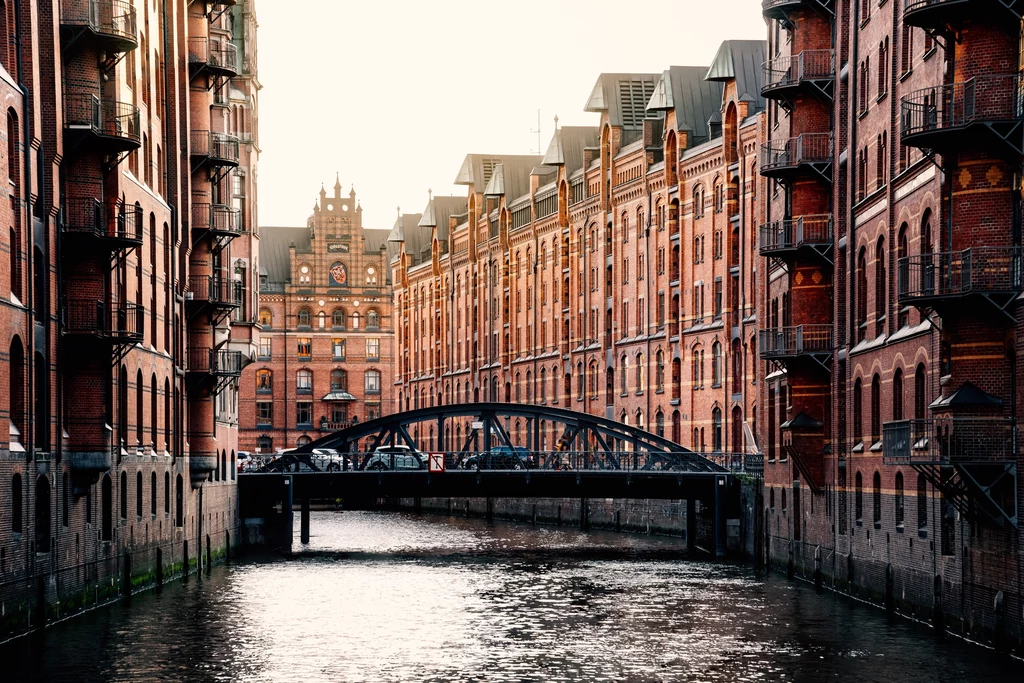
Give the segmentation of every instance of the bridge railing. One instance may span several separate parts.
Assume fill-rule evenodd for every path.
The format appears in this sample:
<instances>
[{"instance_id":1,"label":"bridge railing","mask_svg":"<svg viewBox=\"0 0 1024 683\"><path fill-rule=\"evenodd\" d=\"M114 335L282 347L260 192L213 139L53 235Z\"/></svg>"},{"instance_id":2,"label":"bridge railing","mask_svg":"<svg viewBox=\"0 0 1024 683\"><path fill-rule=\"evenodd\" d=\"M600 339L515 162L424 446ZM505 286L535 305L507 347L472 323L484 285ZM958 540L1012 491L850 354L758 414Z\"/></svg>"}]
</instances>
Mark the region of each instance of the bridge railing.
<instances>
[{"instance_id":1,"label":"bridge railing","mask_svg":"<svg viewBox=\"0 0 1024 683\"><path fill-rule=\"evenodd\" d=\"M565 471L706 472L725 471L761 476L763 472L763 455L740 453L639 450L533 451L517 447L514 452L505 447L497 447L489 452L471 451L414 451L384 447L380 450L371 452L343 452L321 449L314 453L291 453L255 456L263 461L255 468L259 471L327 472L336 471L413 471L430 469L430 456L440 456L446 471L470 470L487 471Z\"/></svg>"}]
</instances>

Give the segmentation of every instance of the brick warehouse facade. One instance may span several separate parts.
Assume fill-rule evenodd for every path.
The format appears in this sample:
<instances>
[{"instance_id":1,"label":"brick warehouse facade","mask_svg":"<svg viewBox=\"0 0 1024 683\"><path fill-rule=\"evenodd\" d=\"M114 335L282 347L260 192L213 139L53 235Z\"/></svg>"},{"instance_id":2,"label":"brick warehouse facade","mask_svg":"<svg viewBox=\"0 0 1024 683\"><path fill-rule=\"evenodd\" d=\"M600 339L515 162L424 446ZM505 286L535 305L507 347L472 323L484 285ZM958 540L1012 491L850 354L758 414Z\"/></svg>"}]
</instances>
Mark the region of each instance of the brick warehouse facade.
<instances>
[{"instance_id":1,"label":"brick warehouse facade","mask_svg":"<svg viewBox=\"0 0 1024 683\"><path fill-rule=\"evenodd\" d=\"M264 454L301 445L354 422L375 418L391 410L394 358L391 288L386 230L363 229L361 209L354 190L343 196L340 182L336 180L332 197L322 188L305 227L265 227L261 229L259 322L262 329L256 362L244 371L241 384L241 449ZM415 225L420 215L399 216L398 221Z\"/></svg>"},{"instance_id":2,"label":"brick warehouse facade","mask_svg":"<svg viewBox=\"0 0 1024 683\"><path fill-rule=\"evenodd\" d=\"M32 2L0 1L6 48L0 52L0 92L7 111L3 160L9 201L3 202L0 326L8 332L0 353L0 415L8 426L0 437L0 638L210 560L230 548L238 525L233 463L237 449L237 380L242 365L255 355L256 249L257 96L255 16L252 2L175 3L146 0L75 0Z\"/></svg>"},{"instance_id":3,"label":"brick warehouse facade","mask_svg":"<svg viewBox=\"0 0 1024 683\"><path fill-rule=\"evenodd\" d=\"M1021 310L1021 168L1024 145L1020 99L1021 3L932 1L763 0L770 35L764 94L769 100L760 172L768 181L760 239L759 344L766 380L759 385L765 462L764 528L770 561L805 576L823 576L848 592L1000 645L1024 640L1024 556L1018 516L1023 501L1017 423L1021 415L1020 358L1024 339L1024 314Z\"/></svg>"},{"instance_id":4,"label":"brick warehouse facade","mask_svg":"<svg viewBox=\"0 0 1024 683\"><path fill-rule=\"evenodd\" d=\"M397 335L396 410L482 400L552 405L609 417L670 437L699 451L756 451L756 285L755 230L760 212L756 162L763 124L760 63L764 57L764 42L732 41L723 43L711 67L676 67L654 74L601 74L585 108L600 115L599 126L558 128L544 156L467 155L455 182L467 186L466 197L431 197L418 225L397 225L389 238L400 250L392 262ZM538 449L552 448L560 435L546 426L529 435L525 424L508 424L515 440ZM438 444L432 432L414 435L432 448L458 449L472 427L468 422L449 429L447 443Z\"/></svg>"}]
</instances>

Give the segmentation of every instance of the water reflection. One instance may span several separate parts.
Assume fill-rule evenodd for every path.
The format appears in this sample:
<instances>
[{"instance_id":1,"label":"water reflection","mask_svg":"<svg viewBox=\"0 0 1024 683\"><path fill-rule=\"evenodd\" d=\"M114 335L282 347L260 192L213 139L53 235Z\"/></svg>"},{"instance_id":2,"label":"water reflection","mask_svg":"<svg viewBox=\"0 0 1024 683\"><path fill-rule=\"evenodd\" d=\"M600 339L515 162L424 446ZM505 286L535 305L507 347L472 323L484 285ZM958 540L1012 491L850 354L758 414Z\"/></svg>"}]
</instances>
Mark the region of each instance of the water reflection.
<instances>
[{"instance_id":1,"label":"water reflection","mask_svg":"<svg viewBox=\"0 0 1024 683\"><path fill-rule=\"evenodd\" d=\"M1020 680L1021 665L955 639L937 642L929 630L904 621L888 622L880 612L774 578L760 580L743 567L682 560L683 546L675 539L580 532L572 530L393 514L314 513L309 554L294 560L247 561L99 610L48 629L43 642L0 653L15 665L11 680L368 681L747 681L770 680L817 681L841 678L846 681Z\"/></svg>"}]
</instances>

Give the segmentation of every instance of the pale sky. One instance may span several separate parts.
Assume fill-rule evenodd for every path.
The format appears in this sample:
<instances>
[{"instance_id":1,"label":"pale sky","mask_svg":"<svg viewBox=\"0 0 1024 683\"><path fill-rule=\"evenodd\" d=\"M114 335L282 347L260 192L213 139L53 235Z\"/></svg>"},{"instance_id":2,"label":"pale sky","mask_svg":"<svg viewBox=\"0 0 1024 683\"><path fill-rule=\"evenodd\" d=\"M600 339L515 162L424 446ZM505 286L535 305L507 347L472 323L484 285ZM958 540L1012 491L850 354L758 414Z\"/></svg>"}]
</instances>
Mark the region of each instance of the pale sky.
<instances>
[{"instance_id":1,"label":"pale sky","mask_svg":"<svg viewBox=\"0 0 1024 683\"><path fill-rule=\"evenodd\" d=\"M364 211L364 228L391 228L399 205L404 213L420 213L427 203L427 192L465 196L465 188L451 184L466 153L528 154L537 152L537 116L540 109L541 153L547 148L556 114L561 125L597 125L599 114L582 111L599 72L660 72L672 65L708 65L724 39L764 39L767 34L759 0L401 0L307 0L303 2L256 0L259 24L260 132L259 216L261 225L304 225L323 182L330 195L337 171L346 195L353 184Z\"/></svg>"}]
</instances>

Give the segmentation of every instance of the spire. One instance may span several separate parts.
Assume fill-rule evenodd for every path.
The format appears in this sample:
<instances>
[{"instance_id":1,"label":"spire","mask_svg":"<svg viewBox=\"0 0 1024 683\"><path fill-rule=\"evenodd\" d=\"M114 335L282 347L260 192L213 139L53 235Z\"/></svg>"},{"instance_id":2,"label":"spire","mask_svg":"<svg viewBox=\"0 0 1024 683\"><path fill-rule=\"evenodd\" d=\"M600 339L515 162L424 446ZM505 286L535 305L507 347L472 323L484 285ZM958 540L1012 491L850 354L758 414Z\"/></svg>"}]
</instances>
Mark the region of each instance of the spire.
<instances>
[{"instance_id":1,"label":"spire","mask_svg":"<svg viewBox=\"0 0 1024 683\"><path fill-rule=\"evenodd\" d=\"M349 196L350 196L350 199L354 200L356 195L356 193L354 189L354 185L352 185L351 188Z\"/></svg>"},{"instance_id":2,"label":"spire","mask_svg":"<svg viewBox=\"0 0 1024 683\"><path fill-rule=\"evenodd\" d=\"M321 189L319 194L320 196L320 201L321 205L324 205L324 202L326 198L326 191L324 187L323 182L321 185Z\"/></svg>"},{"instance_id":3,"label":"spire","mask_svg":"<svg viewBox=\"0 0 1024 683\"><path fill-rule=\"evenodd\" d=\"M342 187L340 181L338 173L336 171L336 181L334 186L335 196L340 198L340 192Z\"/></svg>"},{"instance_id":4,"label":"spire","mask_svg":"<svg viewBox=\"0 0 1024 683\"><path fill-rule=\"evenodd\" d=\"M559 120L559 118L556 114L554 117L554 125L556 133L559 129L559 124L558 126Z\"/></svg>"}]
</instances>

